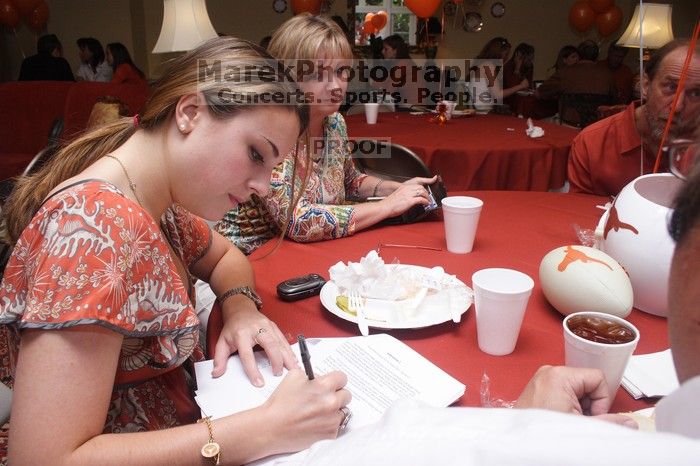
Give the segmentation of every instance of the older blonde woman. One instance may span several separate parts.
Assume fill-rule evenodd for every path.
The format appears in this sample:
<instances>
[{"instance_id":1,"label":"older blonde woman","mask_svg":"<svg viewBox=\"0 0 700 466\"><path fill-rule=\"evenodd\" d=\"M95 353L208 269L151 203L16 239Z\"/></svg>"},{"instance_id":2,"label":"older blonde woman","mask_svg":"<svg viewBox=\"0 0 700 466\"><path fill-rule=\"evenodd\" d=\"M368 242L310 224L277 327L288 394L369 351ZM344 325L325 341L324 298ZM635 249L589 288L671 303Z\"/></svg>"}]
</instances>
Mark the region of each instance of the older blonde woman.
<instances>
[{"instance_id":1,"label":"older blonde woman","mask_svg":"<svg viewBox=\"0 0 700 466\"><path fill-rule=\"evenodd\" d=\"M352 52L346 37L336 23L325 17L302 14L289 19L273 34L268 50L272 55L299 70L302 60L306 67L306 73L297 76L305 101L310 104L310 122L306 132L299 139L300 156L296 168L292 152L272 173L270 194L266 197L256 197L232 210L217 224L217 230L232 241L245 253L250 253L266 241L284 230L286 236L296 241L307 242L345 237L388 218L401 214L416 204L428 204L428 194L423 185L435 180L428 178L416 178L400 183L362 174L355 168L347 147L347 131L344 119L338 112L347 86L347 67L351 66ZM349 204L348 199L363 199L371 196L385 197L382 201ZM307 71L312 64L315 72ZM295 207L289 216L290 205ZM300 202L293 203L297 196Z\"/></svg>"}]
</instances>

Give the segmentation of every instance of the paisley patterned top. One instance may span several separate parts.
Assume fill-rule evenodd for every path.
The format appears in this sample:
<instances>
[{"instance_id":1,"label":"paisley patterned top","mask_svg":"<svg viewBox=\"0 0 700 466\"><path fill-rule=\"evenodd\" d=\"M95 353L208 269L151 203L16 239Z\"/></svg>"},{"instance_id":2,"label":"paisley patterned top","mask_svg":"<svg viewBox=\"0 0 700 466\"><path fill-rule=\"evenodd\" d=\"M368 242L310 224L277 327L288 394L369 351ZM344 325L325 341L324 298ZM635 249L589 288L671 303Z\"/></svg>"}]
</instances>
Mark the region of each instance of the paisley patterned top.
<instances>
[{"instance_id":1,"label":"paisley patterned top","mask_svg":"<svg viewBox=\"0 0 700 466\"><path fill-rule=\"evenodd\" d=\"M191 422L198 418L198 409L194 401L189 373L184 369L188 364L203 357L198 341L199 321L189 294L191 283L183 283L166 240L188 268L205 254L212 240L211 231L204 221L174 204L164 215L159 226L142 207L127 198L112 185L100 180L90 180L75 184L55 194L45 202L18 240L0 286L0 370L0 379L11 387L21 328L60 329L78 325L95 324L108 328L124 336L104 432L156 430Z\"/></svg>"},{"instance_id":2,"label":"paisley patterned top","mask_svg":"<svg viewBox=\"0 0 700 466\"><path fill-rule=\"evenodd\" d=\"M359 198L359 187L367 176L357 170L348 151L347 131L345 121L338 112L324 119L324 148L322 157L316 161L310 160L305 146L300 146L294 186L294 195L300 192L308 161L312 162L311 172L303 194L292 215L285 236L299 242L309 242L337 238L352 235L355 230L354 208L347 199ZM216 226L217 231L228 238L245 253L249 254L266 241L279 233L288 215L292 193L292 181L294 177L294 151L285 157L284 161L273 170L269 196L264 199L256 197L228 212Z\"/></svg>"}]
</instances>

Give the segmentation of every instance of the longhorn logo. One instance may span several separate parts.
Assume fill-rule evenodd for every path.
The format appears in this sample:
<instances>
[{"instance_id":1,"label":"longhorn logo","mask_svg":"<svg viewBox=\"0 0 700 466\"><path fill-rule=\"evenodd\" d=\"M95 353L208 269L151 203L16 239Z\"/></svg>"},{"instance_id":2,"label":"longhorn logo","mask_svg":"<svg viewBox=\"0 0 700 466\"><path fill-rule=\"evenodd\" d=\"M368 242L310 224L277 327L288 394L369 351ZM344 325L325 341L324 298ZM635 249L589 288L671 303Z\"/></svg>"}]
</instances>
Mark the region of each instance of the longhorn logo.
<instances>
[{"instance_id":1,"label":"longhorn logo","mask_svg":"<svg viewBox=\"0 0 700 466\"><path fill-rule=\"evenodd\" d=\"M604 261L593 258L587 255L583 252L579 250L573 248L573 246L567 246L565 251L565 255L562 261L558 267L558 271L562 272L572 263L578 261L585 263L591 263L589 262L599 263L607 267L612 271L612 267Z\"/></svg>"},{"instance_id":2,"label":"longhorn logo","mask_svg":"<svg viewBox=\"0 0 700 466\"><path fill-rule=\"evenodd\" d=\"M624 229L629 230L636 235L640 233L633 225L626 223L622 222L619 218L617 210L615 204L617 199L616 199L610 209L609 214L604 230L603 238L607 239L608 234L611 230L618 231Z\"/></svg>"}]
</instances>

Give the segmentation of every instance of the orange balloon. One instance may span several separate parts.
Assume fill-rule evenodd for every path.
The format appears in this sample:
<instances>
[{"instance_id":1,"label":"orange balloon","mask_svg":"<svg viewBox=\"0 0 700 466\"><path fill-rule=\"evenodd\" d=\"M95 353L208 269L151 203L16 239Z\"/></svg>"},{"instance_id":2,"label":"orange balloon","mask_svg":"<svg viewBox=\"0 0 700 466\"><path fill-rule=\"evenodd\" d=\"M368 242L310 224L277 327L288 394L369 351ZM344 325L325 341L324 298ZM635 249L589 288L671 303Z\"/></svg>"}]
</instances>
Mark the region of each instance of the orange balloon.
<instances>
[{"instance_id":1,"label":"orange balloon","mask_svg":"<svg viewBox=\"0 0 700 466\"><path fill-rule=\"evenodd\" d=\"M370 35L375 34L376 31L374 26L371 21L365 21L363 25L363 33L367 35Z\"/></svg>"},{"instance_id":2,"label":"orange balloon","mask_svg":"<svg viewBox=\"0 0 700 466\"><path fill-rule=\"evenodd\" d=\"M379 31L385 27L387 23L388 19L388 14L384 11L378 11L371 19L371 21L377 31Z\"/></svg>"},{"instance_id":3,"label":"orange balloon","mask_svg":"<svg viewBox=\"0 0 700 466\"><path fill-rule=\"evenodd\" d=\"M12 0L12 2L19 13L24 16L27 17L31 15L33 11L38 5L41 0Z\"/></svg>"},{"instance_id":4,"label":"orange balloon","mask_svg":"<svg viewBox=\"0 0 700 466\"><path fill-rule=\"evenodd\" d=\"M569 21L571 26L579 32L584 32L590 29L595 20L595 14L592 8L586 1L580 0L573 4L569 13Z\"/></svg>"},{"instance_id":5,"label":"orange balloon","mask_svg":"<svg viewBox=\"0 0 700 466\"><path fill-rule=\"evenodd\" d=\"M404 5L407 7L420 18L427 18L432 16L440 5L442 0L404 0Z\"/></svg>"},{"instance_id":6,"label":"orange balloon","mask_svg":"<svg viewBox=\"0 0 700 466\"><path fill-rule=\"evenodd\" d=\"M588 0L588 2L591 7L596 14L606 13L614 4L614 0Z\"/></svg>"},{"instance_id":7,"label":"orange balloon","mask_svg":"<svg viewBox=\"0 0 700 466\"><path fill-rule=\"evenodd\" d=\"M601 36L606 37L612 34L619 28L622 23L622 19L623 15L621 10L618 6L614 6L602 14L597 15L595 19L596 27Z\"/></svg>"},{"instance_id":8,"label":"orange balloon","mask_svg":"<svg viewBox=\"0 0 700 466\"><path fill-rule=\"evenodd\" d=\"M47 5L44 0L41 0L34 9L29 15L26 19L27 24L36 32L40 32L45 29L49 16L49 9Z\"/></svg>"},{"instance_id":9,"label":"orange balloon","mask_svg":"<svg viewBox=\"0 0 700 466\"><path fill-rule=\"evenodd\" d=\"M365 15L364 22L371 22L375 14L370 12Z\"/></svg>"},{"instance_id":10,"label":"orange balloon","mask_svg":"<svg viewBox=\"0 0 700 466\"><path fill-rule=\"evenodd\" d=\"M0 0L0 24L6 25L10 28L15 28L19 24L20 20L20 14L10 0Z\"/></svg>"},{"instance_id":11,"label":"orange balloon","mask_svg":"<svg viewBox=\"0 0 700 466\"><path fill-rule=\"evenodd\" d=\"M321 8L322 0L292 0L291 4L294 14L298 14L304 12L308 12L314 15L319 15Z\"/></svg>"}]
</instances>

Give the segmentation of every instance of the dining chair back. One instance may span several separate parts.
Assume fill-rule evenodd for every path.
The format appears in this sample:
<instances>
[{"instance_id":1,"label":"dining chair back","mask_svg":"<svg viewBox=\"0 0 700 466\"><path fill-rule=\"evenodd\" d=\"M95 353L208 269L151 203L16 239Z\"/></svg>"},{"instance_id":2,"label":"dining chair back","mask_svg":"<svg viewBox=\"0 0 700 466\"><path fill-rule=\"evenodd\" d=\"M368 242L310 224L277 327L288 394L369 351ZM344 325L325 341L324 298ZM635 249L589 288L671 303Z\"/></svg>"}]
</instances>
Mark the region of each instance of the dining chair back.
<instances>
[{"instance_id":1,"label":"dining chair back","mask_svg":"<svg viewBox=\"0 0 700 466\"><path fill-rule=\"evenodd\" d=\"M559 100L559 114L561 123L579 128L583 128L598 120L598 107L610 104L610 96L601 94L579 93L565 93L560 95Z\"/></svg>"},{"instance_id":2,"label":"dining chair back","mask_svg":"<svg viewBox=\"0 0 700 466\"><path fill-rule=\"evenodd\" d=\"M364 114L364 104L358 103L350 106L345 115ZM379 106L379 113L393 112L395 111L395 107L393 103L382 102Z\"/></svg>"},{"instance_id":3,"label":"dining chair back","mask_svg":"<svg viewBox=\"0 0 700 466\"><path fill-rule=\"evenodd\" d=\"M628 104L620 104L618 105L602 105L597 108L597 116L599 120L603 119L623 111L627 108Z\"/></svg>"},{"instance_id":4,"label":"dining chair back","mask_svg":"<svg viewBox=\"0 0 700 466\"><path fill-rule=\"evenodd\" d=\"M352 155L358 169L364 173L382 178L401 182L414 177L433 177L431 172L422 160L416 153L404 146L385 142L375 141L369 141L377 147L384 147L375 153L362 153L358 150L355 150ZM362 140L358 140L354 146L357 148L366 147Z\"/></svg>"}]
</instances>

